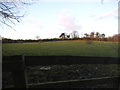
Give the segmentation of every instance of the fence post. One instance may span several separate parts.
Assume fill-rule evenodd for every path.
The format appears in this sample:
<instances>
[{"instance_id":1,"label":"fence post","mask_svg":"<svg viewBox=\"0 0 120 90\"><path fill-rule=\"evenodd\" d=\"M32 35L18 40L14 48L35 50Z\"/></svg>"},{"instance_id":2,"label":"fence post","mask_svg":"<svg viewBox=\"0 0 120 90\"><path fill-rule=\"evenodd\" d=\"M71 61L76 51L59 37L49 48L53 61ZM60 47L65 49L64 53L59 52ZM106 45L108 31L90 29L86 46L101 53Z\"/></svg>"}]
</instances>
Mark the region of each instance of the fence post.
<instances>
[{"instance_id":1,"label":"fence post","mask_svg":"<svg viewBox=\"0 0 120 90\"><path fill-rule=\"evenodd\" d=\"M20 56L23 57L19 60L22 62L18 63L19 68L17 68L17 71L12 71L13 78L14 82L14 88L28 88L27 82L27 78L25 66L24 56ZM16 67L15 66L15 68L16 68Z\"/></svg>"}]
</instances>

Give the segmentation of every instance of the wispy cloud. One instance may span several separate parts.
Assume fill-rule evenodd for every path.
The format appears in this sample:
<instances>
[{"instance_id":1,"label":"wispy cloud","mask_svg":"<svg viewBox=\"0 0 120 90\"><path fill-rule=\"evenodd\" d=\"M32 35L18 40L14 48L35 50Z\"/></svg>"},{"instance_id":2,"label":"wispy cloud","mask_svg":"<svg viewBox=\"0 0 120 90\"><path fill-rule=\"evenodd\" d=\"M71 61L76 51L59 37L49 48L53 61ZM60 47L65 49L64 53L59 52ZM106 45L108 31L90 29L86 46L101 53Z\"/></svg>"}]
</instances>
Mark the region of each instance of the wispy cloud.
<instances>
[{"instance_id":1,"label":"wispy cloud","mask_svg":"<svg viewBox=\"0 0 120 90\"><path fill-rule=\"evenodd\" d=\"M60 25L66 30L72 30L70 31L76 30L80 30L81 28L81 26L77 24L77 19L73 16L70 15L69 10L65 8L65 9L62 10L58 15L58 21L59 25Z\"/></svg>"},{"instance_id":2,"label":"wispy cloud","mask_svg":"<svg viewBox=\"0 0 120 90\"><path fill-rule=\"evenodd\" d=\"M120 9L120 7L118 8L113 10L109 12L105 13L102 15L99 16L95 15L97 16L97 20L104 19L110 17L114 17L115 19L117 15L116 15Z\"/></svg>"}]
</instances>

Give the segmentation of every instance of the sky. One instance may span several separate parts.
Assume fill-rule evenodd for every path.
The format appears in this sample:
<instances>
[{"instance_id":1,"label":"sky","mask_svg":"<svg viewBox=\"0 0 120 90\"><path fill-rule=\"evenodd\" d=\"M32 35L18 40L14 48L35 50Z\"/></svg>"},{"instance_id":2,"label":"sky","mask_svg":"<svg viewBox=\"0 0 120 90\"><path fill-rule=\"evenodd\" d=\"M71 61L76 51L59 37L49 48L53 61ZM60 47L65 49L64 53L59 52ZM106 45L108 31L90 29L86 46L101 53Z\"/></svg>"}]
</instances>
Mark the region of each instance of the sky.
<instances>
[{"instance_id":1,"label":"sky","mask_svg":"<svg viewBox=\"0 0 120 90\"><path fill-rule=\"evenodd\" d=\"M102 4L101 0L36 0L36 2L30 5L26 6L25 6L24 10L20 8L21 10L21 12L27 11L27 14L22 18L20 23L16 23L16 25L13 25L10 23L13 27L15 30L15 31L12 29L8 27L4 26L5 27L0 27L0 33L2 37L10 38L15 39L36 39L36 36L39 36L41 39L46 38L58 38L60 34L65 32L65 33L69 34L73 32L74 31L78 31L80 37L84 37L84 33L97 32L103 33L107 36L111 36L118 33L118 1L116 0L104 0L103 4Z\"/></svg>"}]
</instances>

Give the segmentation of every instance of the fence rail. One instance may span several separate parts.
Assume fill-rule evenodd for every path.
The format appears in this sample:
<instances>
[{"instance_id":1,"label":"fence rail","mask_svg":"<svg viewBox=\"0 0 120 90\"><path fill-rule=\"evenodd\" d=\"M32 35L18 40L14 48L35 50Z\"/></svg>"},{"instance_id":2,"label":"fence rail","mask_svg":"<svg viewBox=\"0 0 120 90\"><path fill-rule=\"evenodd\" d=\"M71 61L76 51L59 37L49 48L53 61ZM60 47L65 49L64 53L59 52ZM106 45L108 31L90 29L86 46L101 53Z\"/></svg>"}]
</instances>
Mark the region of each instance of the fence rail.
<instances>
[{"instance_id":1,"label":"fence rail","mask_svg":"<svg viewBox=\"0 0 120 90\"><path fill-rule=\"evenodd\" d=\"M57 88L55 87L60 88L69 88L70 87L75 88L79 87L77 88L81 87L84 87L89 88L90 87L94 87L101 84L108 84L112 85L112 86L117 88L118 86L119 88L119 80L120 78L118 77L103 77L101 78L95 78L91 79L77 80L73 80L63 81L51 82L43 83L35 84L31 84L30 83L29 88Z\"/></svg>"},{"instance_id":2,"label":"fence rail","mask_svg":"<svg viewBox=\"0 0 120 90\"><path fill-rule=\"evenodd\" d=\"M118 86L119 82L119 77L111 77L95 79L83 80L82 81L78 80L66 81L56 82L44 83L32 85L28 85L27 83L26 66L30 66L47 65L63 65L80 64L119 64L120 60L120 58L110 57L92 57L88 56L90 57L78 56L3 56L2 68L3 72L12 72L13 77L14 81L14 87L20 88L24 88L41 87L63 87L61 86L68 87L68 86L75 87L89 85L94 85L96 83L108 83L112 82L116 84L113 86Z\"/></svg>"}]
</instances>

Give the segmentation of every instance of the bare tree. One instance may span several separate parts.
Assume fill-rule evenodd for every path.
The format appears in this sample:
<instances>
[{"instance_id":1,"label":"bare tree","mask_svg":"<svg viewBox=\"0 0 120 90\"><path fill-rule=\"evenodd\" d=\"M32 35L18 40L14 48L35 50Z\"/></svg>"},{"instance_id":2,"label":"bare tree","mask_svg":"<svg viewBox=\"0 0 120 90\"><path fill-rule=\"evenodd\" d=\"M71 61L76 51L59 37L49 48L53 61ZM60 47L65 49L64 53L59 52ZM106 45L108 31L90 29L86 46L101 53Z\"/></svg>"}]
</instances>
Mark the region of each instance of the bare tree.
<instances>
[{"instance_id":1,"label":"bare tree","mask_svg":"<svg viewBox=\"0 0 120 90\"><path fill-rule=\"evenodd\" d=\"M79 38L79 34L78 31L73 31L72 34L72 38Z\"/></svg>"},{"instance_id":2,"label":"bare tree","mask_svg":"<svg viewBox=\"0 0 120 90\"><path fill-rule=\"evenodd\" d=\"M86 33L84 34L86 38L89 37L89 34Z\"/></svg>"},{"instance_id":3,"label":"bare tree","mask_svg":"<svg viewBox=\"0 0 120 90\"><path fill-rule=\"evenodd\" d=\"M19 7L21 6L22 7L31 3L26 3L21 0L10 0L8 1L0 1L0 23L1 27L3 25L5 25L13 29L14 29L11 24L15 25L16 21L19 22L20 22L21 17L22 17L26 14L20 15L20 11Z\"/></svg>"},{"instance_id":4,"label":"bare tree","mask_svg":"<svg viewBox=\"0 0 120 90\"><path fill-rule=\"evenodd\" d=\"M38 40L40 39L40 36L36 35L38 36L34 37Z\"/></svg>"},{"instance_id":5,"label":"bare tree","mask_svg":"<svg viewBox=\"0 0 120 90\"><path fill-rule=\"evenodd\" d=\"M90 37L93 41L95 33L93 32L90 33Z\"/></svg>"}]
</instances>

